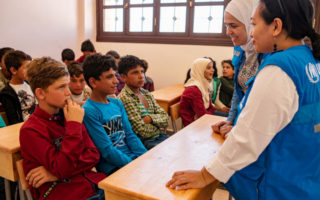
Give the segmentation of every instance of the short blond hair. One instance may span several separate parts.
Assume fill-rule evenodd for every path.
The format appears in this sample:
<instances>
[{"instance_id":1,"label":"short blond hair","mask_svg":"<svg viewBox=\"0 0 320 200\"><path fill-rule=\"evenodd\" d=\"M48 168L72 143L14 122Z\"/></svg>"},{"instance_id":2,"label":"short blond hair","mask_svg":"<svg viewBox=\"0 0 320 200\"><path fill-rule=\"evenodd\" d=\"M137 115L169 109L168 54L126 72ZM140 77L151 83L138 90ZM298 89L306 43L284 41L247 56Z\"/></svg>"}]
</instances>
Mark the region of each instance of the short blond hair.
<instances>
[{"instance_id":1,"label":"short blond hair","mask_svg":"<svg viewBox=\"0 0 320 200\"><path fill-rule=\"evenodd\" d=\"M33 60L29 63L27 67L26 74L28 80L31 88L34 94L37 88L46 89L58 79L61 77L70 75L69 74L67 68L61 63L49 57L41 57L43 58L38 58Z\"/></svg>"}]
</instances>

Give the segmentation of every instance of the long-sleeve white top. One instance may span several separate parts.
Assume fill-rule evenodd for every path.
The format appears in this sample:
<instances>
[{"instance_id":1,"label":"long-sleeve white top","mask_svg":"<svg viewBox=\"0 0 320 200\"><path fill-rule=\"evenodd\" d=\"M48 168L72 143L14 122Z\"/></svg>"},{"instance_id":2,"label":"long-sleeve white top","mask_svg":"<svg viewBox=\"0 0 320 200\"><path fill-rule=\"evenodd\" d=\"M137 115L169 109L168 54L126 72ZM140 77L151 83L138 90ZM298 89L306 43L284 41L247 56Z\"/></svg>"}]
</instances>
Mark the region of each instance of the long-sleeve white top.
<instances>
[{"instance_id":1,"label":"long-sleeve white top","mask_svg":"<svg viewBox=\"0 0 320 200\"><path fill-rule=\"evenodd\" d=\"M219 151L217 153L205 166L208 172L221 182L227 182L233 174L257 160L259 156L266 148L277 133L289 124L298 109L299 103L299 97L294 84L290 77L280 68L277 66L267 66L258 73L248 99L246 105L239 116L237 123L230 132L226 140Z\"/></svg>"}]
</instances>

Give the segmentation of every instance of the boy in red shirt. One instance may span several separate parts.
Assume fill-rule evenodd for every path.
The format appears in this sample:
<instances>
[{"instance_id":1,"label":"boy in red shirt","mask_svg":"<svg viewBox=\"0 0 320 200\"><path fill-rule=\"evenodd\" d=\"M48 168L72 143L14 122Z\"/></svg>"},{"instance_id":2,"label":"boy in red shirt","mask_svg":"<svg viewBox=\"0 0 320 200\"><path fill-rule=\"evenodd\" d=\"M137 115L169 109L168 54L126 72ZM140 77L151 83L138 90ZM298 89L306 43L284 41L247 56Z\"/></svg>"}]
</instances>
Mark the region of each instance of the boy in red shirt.
<instances>
[{"instance_id":1,"label":"boy in red shirt","mask_svg":"<svg viewBox=\"0 0 320 200\"><path fill-rule=\"evenodd\" d=\"M65 65L47 57L33 60L27 67L27 75L32 91L37 96L38 104L34 112L24 124L20 131L20 137L21 153L24 159L23 165L27 180L30 186L30 190L34 199L88 199L97 194L97 183L105 177L102 173L96 173L91 170L99 160L99 153L89 136L82 122L84 114L84 110L77 103L70 101L69 78L68 72Z\"/></svg>"}]
</instances>

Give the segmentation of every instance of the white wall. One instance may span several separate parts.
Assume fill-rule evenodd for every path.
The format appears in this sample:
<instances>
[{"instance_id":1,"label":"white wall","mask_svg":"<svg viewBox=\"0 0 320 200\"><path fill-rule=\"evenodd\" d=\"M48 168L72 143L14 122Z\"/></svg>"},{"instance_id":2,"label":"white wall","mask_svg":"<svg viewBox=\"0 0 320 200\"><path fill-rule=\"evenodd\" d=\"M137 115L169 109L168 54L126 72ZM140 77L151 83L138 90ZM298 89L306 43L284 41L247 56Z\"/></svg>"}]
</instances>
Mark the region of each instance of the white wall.
<instances>
[{"instance_id":1,"label":"white wall","mask_svg":"<svg viewBox=\"0 0 320 200\"><path fill-rule=\"evenodd\" d=\"M230 47L199 46L189 45L175 45L153 44L142 44L110 43L104 43L100 42L95 44L98 50L104 53L111 49L118 51L120 55L125 55L130 54L135 55L146 60L149 64L147 75L153 78L155 85L156 89L171 85L178 83L182 83L185 79L187 70L191 67L192 62L197 58L207 56L211 56L217 63L217 65L220 69L220 62L224 59L230 59L232 56L232 48Z\"/></svg>"},{"instance_id":2,"label":"white wall","mask_svg":"<svg viewBox=\"0 0 320 200\"><path fill-rule=\"evenodd\" d=\"M22 50L34 57L46 56L50 56L60 60L62 49L69 47L70 48L76 49L80 40L78 37L78 29L79 23L84 23L78 20L78 0L1 0L0 3L0 47L10 46L16 49Z\"/></svg>"},{"instance_id":3,"label":"white wall","mask_svg":"<svg viewBox=\"0 0 320 200\"><path fill-rule=\"evenodd\" d=\"M60 54L63 48L72 48L76 53L76 57L80 56L80 50L81 42L86 39L91 39L94 43L98 52L105 53L112 48L117 51L122 55L133 54L148 61L150 67L147 73L154 80L156 88L160 88L184 81L187 69L189 68L193 60L199 57L209 56L216 60L219 68L221 60L231 58L232 56L232 47L185 45L148 44L126 43L116 43L96 42L96 1L92 0L0 0L0 47L8 46L25 51L33 57L50 56L56 59L60 60Z\"/></svg>"}]
</instances>

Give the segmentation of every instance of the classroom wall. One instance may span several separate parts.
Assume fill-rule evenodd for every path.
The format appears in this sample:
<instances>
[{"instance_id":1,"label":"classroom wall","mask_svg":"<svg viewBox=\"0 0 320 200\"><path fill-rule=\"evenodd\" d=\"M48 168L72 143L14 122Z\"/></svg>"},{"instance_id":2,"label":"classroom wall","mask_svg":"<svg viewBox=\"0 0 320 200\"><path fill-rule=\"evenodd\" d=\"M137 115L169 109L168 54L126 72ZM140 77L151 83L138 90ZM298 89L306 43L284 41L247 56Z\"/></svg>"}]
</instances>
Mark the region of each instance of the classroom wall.
<instances>
[{"instance_id":1,"label":"classroom wall","mask_svg":"<svg viewBox=\"0 0 320 200\"><path fill-rule=\"evenodd\" d=\"M8 46L25 51L33 57L50 56L60 60L60 54L62 49L68 47L76 49L83 38L79 38L78 28L82 22L82 20L78 15L78 0L0 0L0 47Z\"/></svg>"},{"instance_id":2,"label":"classroom wall","mask_svg":"<svg viewBox=\"0 0 320 200\"><path fill-rule=\"evenodd\" d=\"M80 50L81 42L85 39L91 39L94 43L98 52L104 53L111 49L118 51L122 55L133 54L148 61L150 68L147 73L154 80L156 89L178 83L184 82L186 71L191 65L192 61L198 57L209 56L216 60L221 74L220 61L232 57L232 47L205 46L191 45L142 44L130 43L124 43L96 42L96 1L92 0L0 0L0 47L8 46L25 51L33 57L50 56L56 59L60 60L60 54L63 48L72 48L76 53L76 57L80 56Z\"/></svg>"}]
</instances>

